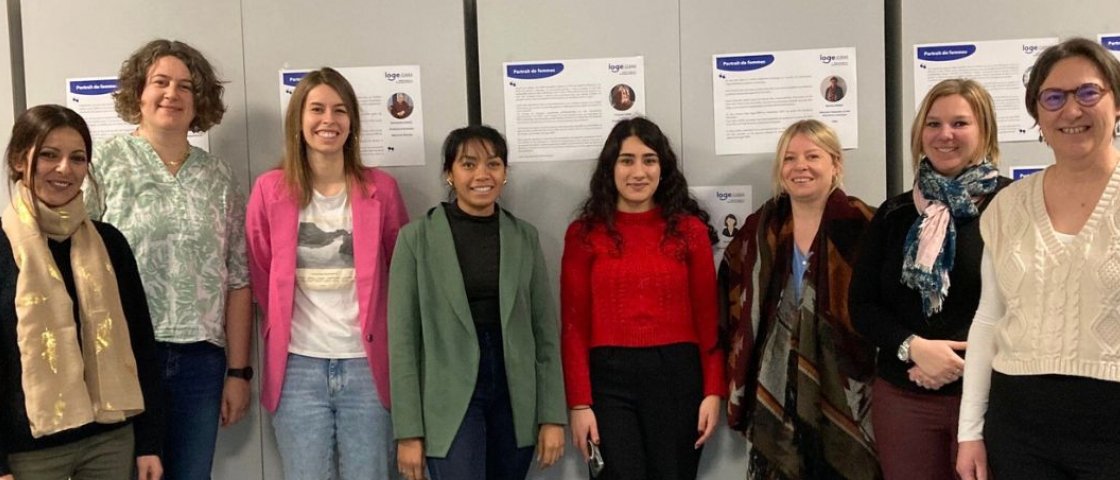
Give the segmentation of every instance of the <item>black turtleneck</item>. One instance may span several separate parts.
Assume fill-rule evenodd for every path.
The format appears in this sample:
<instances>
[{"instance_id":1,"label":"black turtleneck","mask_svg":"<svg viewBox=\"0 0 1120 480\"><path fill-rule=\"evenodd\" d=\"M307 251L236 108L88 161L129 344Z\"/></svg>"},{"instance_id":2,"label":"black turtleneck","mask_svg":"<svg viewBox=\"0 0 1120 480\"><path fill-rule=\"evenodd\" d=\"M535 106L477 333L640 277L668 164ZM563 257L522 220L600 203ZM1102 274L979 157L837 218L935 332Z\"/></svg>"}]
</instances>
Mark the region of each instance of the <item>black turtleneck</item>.
<instances>
[{"instance_id":1,"label":"black turtleneck","mask_svg":"<svg viewBox=\"0 0 1120 480\"><path fill-rule=\"evenodd\" d=\"M472 316L476 325L495 326L500 324L499 282L500 250L499 218L500 210L496 205L493 214L484 217L474 216L462 211L455 202L443 204L450 226L463 279L464 286Z\"/></svg>"}]
</instances>

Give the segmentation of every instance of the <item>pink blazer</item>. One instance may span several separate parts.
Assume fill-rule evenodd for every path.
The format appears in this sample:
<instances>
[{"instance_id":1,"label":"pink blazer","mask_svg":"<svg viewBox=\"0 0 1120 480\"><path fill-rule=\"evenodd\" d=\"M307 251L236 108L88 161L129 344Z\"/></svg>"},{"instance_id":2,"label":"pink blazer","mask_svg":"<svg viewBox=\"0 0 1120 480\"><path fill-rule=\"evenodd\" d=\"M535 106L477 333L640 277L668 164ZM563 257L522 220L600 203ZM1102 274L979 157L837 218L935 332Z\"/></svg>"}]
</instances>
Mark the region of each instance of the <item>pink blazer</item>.
<instances>
[{"instance_id":1,"label":"pink blazer","mask_svg":"<svg viewBox=\"0 0 1120 480\"><path fill-rule=\"evenodd\" d=\"M283 384L291 334L291 321L294 299L296 259L298 237L299 201L291 195L281 170L271 170L258 177L248 203L246 219L246 233L253 295L264 314L262 325L264 351L261 402L270 413L277 409ZM365 193L355 188L350 193L353 224L354 257L359 314L363 345L381 402L386 408L390 408L386 312L389 265L400 228L408 221L408 215L395 180L389 174L377 169L366 169L364 173Z\"/></svg>"}]
</instances>

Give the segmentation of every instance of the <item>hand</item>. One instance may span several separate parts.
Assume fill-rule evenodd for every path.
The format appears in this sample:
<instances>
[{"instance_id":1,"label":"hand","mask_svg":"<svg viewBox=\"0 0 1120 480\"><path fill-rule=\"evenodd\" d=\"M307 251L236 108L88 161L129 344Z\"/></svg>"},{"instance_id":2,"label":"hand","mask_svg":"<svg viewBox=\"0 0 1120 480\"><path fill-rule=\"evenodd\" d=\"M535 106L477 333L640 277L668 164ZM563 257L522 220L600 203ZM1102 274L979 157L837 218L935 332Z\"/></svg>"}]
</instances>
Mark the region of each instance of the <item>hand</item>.
<instances>
[{"instance_id":1,"label":"hand","mask_svg":"<svg viewBox=\"0 0 1120 480\"><path fill-rule=\"evenodd\" d=\"M160 480L163 475L162 465L160 459L157 455L144 455L136 458L137 470L137 476L138 480ZM5 480L12 480L10 477Z\"/></svg>"},{"instance_id":2,"label":"hand","mask_svg":"<svg viewBox=\"0 0 1120 480\"><path fill-rule=\"evenodd\" d=\"M576 408L571 409L569 413L569 424L572 430L572 439L573 443L582 454L583 461L585 462L589 459L590 453L586 444L589 438L593 444L599 445L600 441L596 418L594 412L585 405L577 405Z\"/></svg>"},{"instance_id":3,"label":"hand","mask_svg":"<svg viewBox=\"0 0 1120 480\"><path fill-rule=\"evenodd\" d=\"M1 476L0 475L0 480L14 480L14 478L13 474L9 474Z\"/></svg>"},{"instance_id":4,"label":"hand","mask_svg":"<svg viewBox=\"0 0 1120 480\"><path fill-rule=\"evenodd\" d=\"M929 390L937 390L946 384L931 377L925 375L918 366L912 366L908 371L909 379L917 385Z\"/></svg>"},{"instance_id":5,"label":"hand","mask_svg":"<svg viewBox=\"0 0 1120 480\"><path fill-rule=\"evenodd\" d=\"M937 381L946 384L956 381L963 375L964 361L955 351L964 351L967 347L967 342L944 340L929 340L915 336L910 345L910 353L911 359L921 370L924 375Z\"/></svg>"},{"instance_id":6,"label":"hand","mask_svg":"<svg viewBox=\"0 0 1120 480\"><path fill-rule=\"evenodd\" d=\"M397 449L398 465L398 469L402 477L406 480L423 480L425 477L425 462L423 438L411 438L398 441Z\"/></svg>"},{"instance_id":7,"label":"hand","mask_svg":"<svg viewBox=\"0 0 1120 480\"><path fill-rule=\"evenodd\" d=\"M536 453L536 459L542 470L551 466L561 458L564 452L564 426L556 424L542 424L539 429Z\"/></svg>"},{"instance_id":8,"label":"hand","mask_svg":"<svg viewBox=\"0 0 1120 480\"><path fill-rule=\"evenodd\" d=\"M721 401L719 396L715 395L708 395L702 401L699 410L697 429L699 436L694 446L695 449L699 449L711 436L718 422Z\"/></svg>"},{"instance_id":9,"label":"hand","mask_svg":"<svg viewBox=\"0 0 1120 480\"><path fill-rule=\"evenodd\" d=\"M956 471L962 480L987 480L991 478L989 474L986 453L986 448L982 439L981 440L965 441L959 443L956 467Z\"/></svg>"},{"instance_id":10,"label":"hand","mask_svg":"<svg viewBox=\"0 0 1120 480\"><path fill-rule=\"evenodd\" d=\"M222 427L227 427L235 424L243 418L249 407L250 395L250 382L244 379L233 377L227 377L223 389L220 419L220 423Z\"/></svg>"}]
</instances>

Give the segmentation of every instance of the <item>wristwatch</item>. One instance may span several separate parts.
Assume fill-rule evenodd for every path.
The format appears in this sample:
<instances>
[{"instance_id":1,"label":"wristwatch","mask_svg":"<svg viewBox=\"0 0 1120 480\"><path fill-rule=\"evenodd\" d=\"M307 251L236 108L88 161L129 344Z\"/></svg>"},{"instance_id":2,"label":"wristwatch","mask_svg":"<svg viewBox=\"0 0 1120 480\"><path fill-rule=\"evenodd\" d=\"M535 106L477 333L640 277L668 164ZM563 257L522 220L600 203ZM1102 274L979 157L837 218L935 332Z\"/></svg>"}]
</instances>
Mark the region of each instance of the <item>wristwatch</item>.
<instances>
[{"instance_id":1,"label":"wristwatch","mask_svg":"<svg viewBox=\"0 0 1120 480\"><path fill-rule=\"evenodd\" d=\"M910 346L912 341L915 337L915 335L909 335L899 346L897 353L897 358L901 361L905 363L910 363Z\"/></svg>"},{"instance_id":2,"label":"wristwatch","mask_svg":"<svg viewBox=\"0 0 1120 480\"><path fill-rule=\"evenodd\" d=\"M227 370L227 377L239 378L248 381L252 380L254 372L252 366L248 366L243 368L231 368Z\"/></svg>"}]
</instances>

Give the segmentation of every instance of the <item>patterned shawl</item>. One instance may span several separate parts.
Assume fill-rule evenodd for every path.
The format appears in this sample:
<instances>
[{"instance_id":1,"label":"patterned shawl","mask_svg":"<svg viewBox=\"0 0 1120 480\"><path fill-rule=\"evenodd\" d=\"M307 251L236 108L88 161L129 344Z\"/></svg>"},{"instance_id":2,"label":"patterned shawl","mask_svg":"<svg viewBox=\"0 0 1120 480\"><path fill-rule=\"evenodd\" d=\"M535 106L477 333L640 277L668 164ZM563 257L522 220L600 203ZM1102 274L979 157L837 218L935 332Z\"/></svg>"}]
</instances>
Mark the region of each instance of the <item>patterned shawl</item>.
<instances>
[{"instance_id":1,"label":"patterned shawl","mask_svg":"<svg viewBox=\"0 0 1120 480\"><path fill-rule=\"evenodd\" d=\"M813 303L801 306L802 324L790 346L791 367L785 392L767 392L759 387L760 360L769 335L774 331L783 290L789 285L794 244L791 204L787 196L769 201L750 217L724 253L727 277L728 327L732 334L729 354L730 394L727 417L731 428L750 433L755 450L751 465L762 466L770 472L753 472L760 477L812 478L815 472L828 472L848 478L880 478L868 417L870 409L870 382L874 373L875 349L855 333L848 315L848 289L858 241L874 213L865 203L838 189L828 197L818 233L811 248L805 282L815 295ZM770 400L758 410L759 402Z\"/></svg>"}]
</instances>

